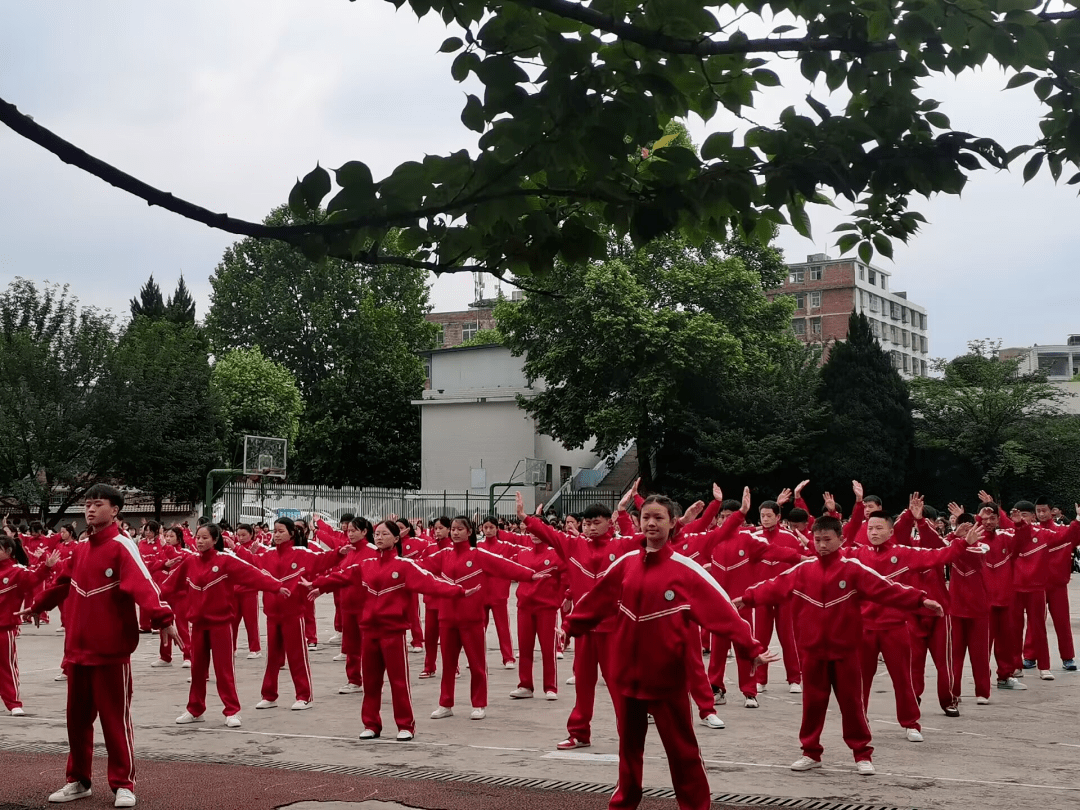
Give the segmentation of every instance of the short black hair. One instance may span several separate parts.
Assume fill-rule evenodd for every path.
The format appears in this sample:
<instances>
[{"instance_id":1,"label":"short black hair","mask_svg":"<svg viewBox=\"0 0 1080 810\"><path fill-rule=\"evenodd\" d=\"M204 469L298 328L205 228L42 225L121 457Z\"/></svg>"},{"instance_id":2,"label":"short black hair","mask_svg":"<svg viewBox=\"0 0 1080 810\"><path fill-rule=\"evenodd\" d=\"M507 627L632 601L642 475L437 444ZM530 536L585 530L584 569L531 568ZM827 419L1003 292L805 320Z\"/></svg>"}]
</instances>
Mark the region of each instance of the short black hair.
<instances>
[{"instance_id":1,"label":"short black hair","mask_svg":"<svg viewBox=\"0 0 1080 810\"><path fill-rule=\"evenodd\" d=\"M1015 510L1022 512L1035 513L1035 504L1027 500L1019 500L1014 506Z\"/></svg>"},{"instance_id":2,"label":"short black hair","mask_svg":"<svg viewBox=\"0 0 1080 810\"><path fill-rule=\"evenodd\" d=\"M928 505L924 505L923 510L923 515L925 519L932 520L936 520L939 516L938 511L933 507Z\"/></svg>"},{"instance_id":3,"label":"short black hair","mask_svg":"<svg viewBox=\"0 0 1080 810\"><path fill-rule=\"evenodd\" d=\"M741 502L733 499L727 499L721 502L721 511L726 511L733 512L741 510Z\"/></svg>"},{"instance_id":4,"label":"short black hair","mask_svg":"<svg viewBox=\"0 0 1080 810\"><path fill-rule=\"evenodd\" d=\"M84 500L94 500L101 499L109 501L112 506L122 509L124 505L124 496L118 489L107 484L97 483L92 486L84 493Z\"/></svg>"},{"instance_id":5,"label":"short black hair","mask_svg":"<svg viewBox=\"0 0 1080 810\"><path fill-rule=\"evenodd\" d=\"M339 518L339 523L351 523L355 518L355 514L347 512L342 514Z\"/></svg>"},{"instance_id":6,"label":"short black hair","mask_svg":"<svg viewBox=\"0 0 1080 810\"><path fill-rule=\"evenodd\" d=\"M893 516L883 510L872 513L872 514L867 517L867 521L874 519L882 519L887 521L891 527L895 521Z\"/></svg>"},{"instance_id":7,"label":"short black hair","mask_svg":"<svg viewBox=\"0 0 1080 810\"><path fill-rule=\"evenodd\" d=\"M582 519L596 519L601 518L610 520L612 516L612 509L601 503L594 503L587 507L582 514Z\"/></svg>"},{"instance_id":8,"label":"short black hair","mask_svg":"<svg viewBox=\"0 0 1080 810\"><path fill-rule=\"evenodd\" d=\"M969 513L965 512L956 517L956 525L958 526L964 524L975 524L975 517Z\"/></svg>"},{"instance_id":9,"label":"short black hair","mask_svg":"<svg viewBox=\"0 0 1080 810\"><path fill-rule=\"evenodd\" d=\"M808 522L809 516L806 510L795 506L788 514L788 521L794 523L803 523Z\"/></svg>"},{"instance_id":10,"label":"short black hair","mask_svg":"<svg viewBox=\"0 0 1080 810\"><path fill-rule=\"evenodd\" d=\"M1053 508L1054 504L1052 502L1048 497L1044 496L1040 496L1035 502L1036 505L1042 505L1047 506Z\"/></svg>"},{"instance_id":11,"label":"short black hair","mask_svg":"<svg viewBox=\"0 0 1080 810\"><path fill-rule=\"evenodd\" d=\"M862 500L864 503L867 502L875 503L879 507L883 505L882 500L879 496L875 495L865 495Z\"/></svg>"},{"instance_id":12,"label":"short black hair","mask_svg":"<svg viewBox=\"0 0 1080 810\"><path fill-rule=\"evenodd\" d=\"M766 500L760 504L759 509L767 509L779 516L781 511L779 504L773 500Z\"/></svg>"},{"instance_id":13,"label":"short black hair","mask_svg":"<svg viewBox=\"0 0 1080 810\"><path fill-rule=\"evenodd\" d=\"M813 529L815 534L830 531L834 532L839 536L843 537L843 525L839 519L830 515L824 515L815 522Z\"/></svg>"}]
</instances>

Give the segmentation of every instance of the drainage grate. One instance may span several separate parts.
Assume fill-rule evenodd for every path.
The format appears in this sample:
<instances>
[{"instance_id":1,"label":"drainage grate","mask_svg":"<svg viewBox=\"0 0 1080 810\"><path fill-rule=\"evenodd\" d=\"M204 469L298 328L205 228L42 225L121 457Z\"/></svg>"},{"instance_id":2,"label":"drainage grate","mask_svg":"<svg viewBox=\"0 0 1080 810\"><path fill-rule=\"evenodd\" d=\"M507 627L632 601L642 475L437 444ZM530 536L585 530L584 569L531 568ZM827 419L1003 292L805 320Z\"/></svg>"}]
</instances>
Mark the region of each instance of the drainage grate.
<instances>
[{"instance_id":1,"label":"drainage grate","mask_svg":"<svg viewBox=\"0 0 1080 810\"><path fill-rule=\"evenodd\" d=\"M245 758L241 761L235 758L177 753L164 754L148 753L140 756L144 760L201 764L236 765L273 769L335 774L352 776L456 782L469 784L551 791L605 794L613 793L616 786L594 783L511 777L397 768L367 767L286 762ZM867 805L811 798L793 798L713 793L713 802L764 808L783 808L793 810L911 810L895 806ZM0 750L27 753L67 755L69 746L56 744L12 744L0 742ZM649 798L675 799L674 790L664 788L644 788L643 795ZM104 749L100 743L94 747Z\"/></svg>"}]
</instances>

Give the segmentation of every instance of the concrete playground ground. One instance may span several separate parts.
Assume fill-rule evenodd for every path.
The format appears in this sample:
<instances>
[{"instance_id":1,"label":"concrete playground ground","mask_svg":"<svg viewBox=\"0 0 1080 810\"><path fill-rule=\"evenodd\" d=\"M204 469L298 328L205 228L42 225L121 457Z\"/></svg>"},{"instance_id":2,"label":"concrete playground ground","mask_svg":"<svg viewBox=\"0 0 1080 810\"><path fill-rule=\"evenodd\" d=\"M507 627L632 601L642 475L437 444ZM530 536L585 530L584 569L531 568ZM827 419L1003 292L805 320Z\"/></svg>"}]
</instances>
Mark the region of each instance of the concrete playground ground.
<instances>
[{"instance_id":1,"label":"concrete playground ground","mask_svg":"<svg viewBox=\"0 0 1080 810\"><path fill-rule=\"evenodd\" d=\"M324 643L310 655L316 700L311 710L291 713L292 691L287 671L282 672L280 709L255 711L266 659L247 660L243 637L235 665L244 723L241 729L226 729L212 679L205 724L179 726L173 721L186 707L188 669L149 667L157 657L157 636L144 636L133 658L135 742L140 808L292 808L296 810L388 810L399 807L460 809L604 808L617 775L617 738L609 699L600 688L591 749L557 752L575 691L563 682L571 673L572 650L559 665L560 700L509 700L518 673L502 668L493 626L488 632L489 706L486 720L469 720L468 673L463 661L454 717L436 721L427 718L438 702L439 679L419 680L420 656L409 656L418 733L413 743L396 743L388 694L383 697L387 739L360 743L359 695L339 695L344 665L330 660L339 650ZM824 768L807 773L793 773L788 766L798 757L799 695L790 695L776 664L759 709L745 709L736 689L728 705L717 707L726 729L696 728L717 807L858 808L1067 808L1080 803L1080 674L1063 672L1054 658L1056 681L1046 683L1027 673L1027 692L994 691L990 705L976 707L970 677L965 680L961 718L947 719L935 704L930 670L923 720L925 743L908 743L896 722L891 686L882 666L875 681L869 713L874 734L876 777L858 777L840 735L840 718L833 706L826 726ZM54 625L25 629L17 644L26 717L0 716L0 810L47 807L46 796L63 784L67 745L64 716L66 683L54 681L64 642ZM658 737L650 732L646 753L646 807L675 810L670 777ZM111 806L99 733L93 797L74 804L79 808ZM324 598L318 604L320 641L331 635L332 601ZM1071 585L1074 631L1080 616L1080 584Z\"/></svg>"}]
</instances>

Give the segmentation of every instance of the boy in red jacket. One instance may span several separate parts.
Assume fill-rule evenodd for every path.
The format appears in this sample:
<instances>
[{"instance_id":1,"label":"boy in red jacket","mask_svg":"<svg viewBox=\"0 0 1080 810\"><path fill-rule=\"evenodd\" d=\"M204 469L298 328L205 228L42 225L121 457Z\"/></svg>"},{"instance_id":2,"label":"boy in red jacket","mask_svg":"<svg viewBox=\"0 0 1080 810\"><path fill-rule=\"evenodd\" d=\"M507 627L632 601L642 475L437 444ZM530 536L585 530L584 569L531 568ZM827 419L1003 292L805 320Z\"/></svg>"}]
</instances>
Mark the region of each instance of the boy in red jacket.
<instances>
[{"instance_id":1,"label":"boy in red jacket","mask_svg":"<svg viewBox=\"0 0 1080 810\"><path fill-rule=\"evenodd\" d=\"M734 604L739 608L779 602L790 598L801 659L803 682L803 716L800 734L803 756L791 766L794 771L805 771L820 767L823 748L820 741L831 693L835 695L842 715L844 740L853 751L859 775L873 775L871 736L863 701L863 687L859 653L863 635L861 605L866 600L908 611L925 608L940 616L943 611L939 604L926 598L926 593L887 580L857 560L847 558L837 552L844 541L842 525L837 517L825 516L816 521L814 528L815 547L818 557L797 565L775 578L750 587Z\"/></svg>"},{"instance_id":2,"label":"boy in red jacket","mask_svg":"<svg viewBox=\"0 0 1080 810\"><path fill-rule=\"evenodd\" d=\"M1041 497L1036 502L1035 509L1039 529L1054 537L1046 551L1048 574L1046 592L1047 609L1053 622L1063 669L1067 671L1077 671L1069 605L1068 587L1072 573L1072 561L1074 549L1080 544L1080 524L1076 520L1067 528L1055 522L1054 508L1046 497ZM1029 626L1024 645L1023 663L1024 669L1034 669L1037 664L1033 633ZM1077 515L1080 520L1080 506L1077 506Z\"/></svg>"},{"instance_id":3,"label":"boy in red jacket","mask_svg":"<svg viewBox=\"0 0 1080 810\"><path fill-rule=\"evenodd\" d=\"M138 604L149 615L152 625L180 644L171 609L162 599L132 540L121 538L116 519L125 501L121 493L111 486L96 484L85 493L85 518L91 533L86 542L77 544L68 567L27 612L49 610L67 599L65 609L71 623L66 633L64 667L68 676L67 723L70 751L67 768L67 785L49 796L49 802L60 803L91 796L94 718L99 717L108 755L108 782L116 795L114 807L132 807L136 805L133 730L130 709L132 690L130 656L139 642Z\"/></svg>"}]
</instances>

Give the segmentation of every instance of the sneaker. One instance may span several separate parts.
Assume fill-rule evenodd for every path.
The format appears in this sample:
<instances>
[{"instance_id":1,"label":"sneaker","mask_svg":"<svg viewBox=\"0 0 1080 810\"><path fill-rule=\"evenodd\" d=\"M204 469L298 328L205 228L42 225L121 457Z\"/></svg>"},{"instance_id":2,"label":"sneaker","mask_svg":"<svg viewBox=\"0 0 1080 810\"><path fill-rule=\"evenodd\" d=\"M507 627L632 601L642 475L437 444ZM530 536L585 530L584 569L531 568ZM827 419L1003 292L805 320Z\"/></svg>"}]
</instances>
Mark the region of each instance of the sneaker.
<instances>
[{"instance_id":1,"label":"sneaker","mask_svg":"<svg viewBox=\"0 0 1080 810\"><path fill-rule=\"evenodd\" d=\"M1033 659L1028 659L1024 658L1022 662L1023 669L1032 669L1036 668L1037 662Z\"/></svg>"},{"instance_id":2,"label":"sneaker","mask_svg":"<svg viewBox=\"0 0 1080 810\"><path fill-rule=\"evenodd\" d=\"M1040 670L1040 679L1046 681L1050 681L1055 680L1055 677L1050 670Z\"/></svg>"},{"instance_id":3,"label":"sneaker","mask_svg":"<svg viewBox=\"0 0 1080 810\"><path fill-rule=\"evenodd\" d=\"M552 701L558 699L558 694L553 691L546 691L544 696L546 700Z\"/></svg>"},{"instance_id":4,"label":"sneaker","mask_svg":"<svg viewBox=\"0 0 1080 810\"><path fill-rule=\"evenodd\" d=\"M203 716L194 716L188 711L186 711L177 718L175 722L182 725L205 722Z\"/></svg>"},{"instance_id":5,"label":"sneaker","mask_svg":"<svg viewBox=\"0 0 1080 810\"><path fill-rule=\"evenodd\" d=\"M291 707L291 711L300 711L310 709L314 703L311 701L297 700Z\"/></svg>"},{"instance_id":6,"label":"sneaker","mask_svg":"<svg viewBox=\"0 0 1080 810\"><path fill-rule=\"evenodd\" d=\"M263 653L260 651L252 651L247 654L246 658L249 660L260 659L263 657Z\"/></svg>"},{"instance_id":7,"label":"sneaker","mask_svg":"<svg viewBox=\"0 0 1080 810\"><path fill-rule=\"evenodd\" d=\"M237 728L241 727L242 723L241 718L239 714L235 714L226 718L226 726L230 728Z\"/></svg>"},{"instance_id":8,"label":"sneaker","mask_svg":"<svg viewBox=\"0 0 1080 810\"><path fill-rule=\"evenodd\" d=\"M806 771L822 767L821 766L821 762L804 755L801 757L790 766L791 770L798 771Z\"/></svg>"},{"instance_id":9,"label":"sneaker","mask_svg":"<svg viewBox=\"0 0 1080 810\"><path fill-rule=\"evenodd\" d=\"M767 691L767 684L759 684L756 690L760 693L766 691Z\"/></svg>"},{"instance_id":10,"label":"sneaker","mask_svg":"<svg viewBox=\"0 0 1080 810\"><path fill-rule=\"evenodd\" d=\"M67 675L62 672L54 677L54 681L67 681Z\"/></svg>"},{"instance_id":11,"label":"sneaker","mask_svg":"<svg viewBox=\"0 0 1080 810\"><path fill-rule=\"evenodd\" d=\"M17 707L10 710L10 715L14 717L18 717L25 716L25 710L21 707Z\"/></svg>"},{"instance_id":12,"label":"sneaker","mask_svg":"<svg viewBox=\"0 0 1080 810\"><path fill-rule=\"evenodd\" d=\"M402 730L397 733L396 740L399 741L409 741L413 740L414 736L412 732L406 730Z\"/></svg>"},{"instance_id":13,"label":"sneaker","mask_svg":"<svg viewBox=\"0 0 1080 810\"><path fill-rule=\"evenodd\" d=\"M114 803L114 807L121 808L127 808L136 806L137 801L135 795L131 790L125 788L121 788L116 791Z\"/></svg>"},{"instance_id":14,"label":"sneaker","mask_svg":"<svg viewBox=\"0 0 1080 810\"><path fill-rule=\"evenodd\" d=\"M442 719L453 715L453 711L451 707L440 706L430 715L431 719Z\"/></svg>"},{"instance_id":15,"label":"sneaker","mask_svg":"<svg viewBox=\"0 0 1080 810\"><path fill-rule=\"evenodd\" d=\"M66 628L62 626L57 628L55 632L58 634L63 634L66 632Z\"/></svg>"},{"instance_id":16,"label":"sneaker","mask_svg":"<svg viewBox=\"0 0 1080 810\"><path fill-rule=\"evenodd\" d=\"M801 694L803 690L800 683L791 683L789 686L789 693L794 694Z\"/></svg>"},{"instance_id":17,"label":"sneaker","mask_svg":"<svg viewBox=\"0 0 1080 810\"><path fill-rule=\"evenodd\" d=\"M1022 668L1014 671L1012 677L1017 678L1024 678L1024 672Z\"/></svg>"},{"instance_id":18,"label":"sneaker","mask_svg":"<svg viewBox=\"0 0 1080 810\"><path fill-rule=\"evenodd\" d=\"M874 775L876 771L872 761L864 760L856 763L857 767L857 774L865 776L870 775Z\"/></svg>"},{"instance_id":19,"label":"sneaker","mask_svg":"<svg viewBox=\"0 0 1080 810\"><path fill-rule=\"evenodd\" d=\"M522 687L517 687L509 693L509 697L516 699L530 699L534 697L533 690Z\"/></svg>"},{"instance_id":20,"label":"sneaker","mask_svg":"<svg viewBox=\"0 0 1080 810\"><path fill-rule=\"evenodd\" d=\"M744 707L750 709L759 708L759 703L755 697L745 696Z\"/></svg>"},{"instance_id":21,"label":"sneaker","mask_svg":"<svg viewBox=\"0 0 1080 810\"><path fill-rule=\"evenodd\" d=\"M328 640L328 644L340 644L342 641L342 633L334 633Z\"/></svg>"},{"instance_id":22,"label":"sneaker","mask_svg":"<svg viewBox=\"0 0 1080 810\"><path fill-rule=\"evenodd\" d=\"M987 705L991 702L989 697L977 697L976 699L977 705Z\"/></svg>"},{"instance_id":23,"label":"sneaker","mask_svg":"<svg viewBox=\"0 0 1080 810\"><path fill-rule=\"evenodd\" d=\"M418 645L413 645L407 649L407 652L413 654L423 654L425 651L423 647Z\"/></svg>"},{"instance_id":24,"label":"sneaker","mask_svg":"<svg viewBox=\"0 0 1080 810\"><path fill-rule=\"evenodd\" d=\"M721 729L725 728L724 722L714 713L702 718L702 724L713 729Z\"/></svg>"},{"instance_id":25,"label":"sneaker","mask_svg":"<svg viewBox=\"0 0 1080 810\"><path fill-rule=\"evenodd\" d=\"M949 706L944 709L944 712L947 717L960 717L960 711L958 706L954 704Z\"/></svg>"},{"instance_id":26,"label":"sneaker","mask_svg":"<svg viewBox=\"0 0 1080 810\"><path fill-rule=\"evenodd\" d=\"M564 660L565 656L562 652L557 652L556 655L556 660ZM1074 668L1075 670L1075 666L1074 664Z\"/></svg>"},{"instance_id":27,"label":"sneaker","mask_svg":"<svg viewBox=\"0 0 1080 810\"><path fill-rule=\"evenodd\" d=\"M317 643L310 643L306 646L309 652L318 651L319 648Z\"/></svg>"},{"instance_id":28,"label":"sneaker","mask_svg":"<svg viewBox=\"0 0 1080 810\"><path fill-rule=\"evenodd\" d=\"M255 708L260 710L276 708L277 706L276 702L264 699L257 703Z\"/></svg>"},{"instance_id":29,"label":"sneaker","mask_svg":"<svg viewBox=\"0 0 1080 810\"><path fill-rule=\"evenodd\" d=\"M346 661L348 657L345 653L339 653L333 656L332 661L339 662Z\"/></svg>"},{"instance_id":30,"label":"sneaker","mask_svg":"<svg viewBox=\"0 0 1080 810\"><path fill-rule=\"evenodd\" d=\"M999 679L997 682L997 689L1018 690L1026 690L1027 688L1024 684L1020 683L1015 677L1010 677L1003 680Z\"/></svg>"},{"instance_id":31,"label":"sneaker","mask_svg":"<svg viewBox=\"0 0 1080 810\"><path fill-rule=\"evenodd\" d=\"M361 693L363 690L362 686L350 682L338 689L338 694L352 694Z\"/></svg>"},{"instance_id":32,"label":"sneaker","mask_svg":"<svg viewBox=\"0 0 1080 810\"><path fill-rule=\"evenodd\" d=\"M557 744L557 750L571 750L579 748L586 748L591 746L590 742L581 741L571 737Z\"/></svg>"},{"instance_id":33,"label":"sneaker","mask_svg":"<svg viewBox=\"0 0 1080 810\"><path fill-rule=\"evenodd\" d=\"M564 682L568 685L574 685L576 682L576 676L572 675Z\"/></svg>"},{"instance_id":34,"label":"sneaker","mask_svg":"<svg viewBox=\"0 0 1080 810\"><path fill-rule=\"evenodd\" d=\"M426 670L419 673L418 678L423 679L433 678L436 674L435 671L428 671Z\"/></svg>"},{"instance_id":35,"label":"sneaker","mask_svg":"<svg viewBox=\"0 0 1080 810\"><path fill-rule=\"evenodd\" d=\"M910 742L923 742L924 738L920 730L909 728L906 731L906 739Z\"/></svg>"},{"instance_id":36,"label":"sneaker","mask_svg":"<svg viewBox=\"0 0 1080 810\"><path fill-rule=\"evenodd\" d=\"M182 664L182 668L189 669L191 668L191 664L190 660L184 660Z\"/></svg>"},{"instance_id":37,"label":"sneaker","mask_svg":"<svg viewBox=\"0 0 1080 810\"><path fill-rule=\"evenodd\" d=\"M727 702L726 697L726 691L722 690L714 691L714 705L726 705Z\"/></svg>"},{"instance_id":38,"label":"sneaker","mask_svg":"<svg viewBox=\"0 0 1080 810\"><path fill-rule=\"evenodd\" d=\"M486 709L482 707L472 709L470 717L471 720L482 720L486 718Z\"/></svg>"},{"instance_id":39,"label":"sneaker","mask_svg":"<svg viewBox=\"0 0 1080 810\"><path fill-rule=\"evenodd\" d=\"M150 666L153 668L171 667L173 662L160 659L153 662Z\"/></svg>"},{"instance_id":40,"label":"sneaker","mask_svg":"<svg viewBox=\"0 0 1080 810\"><path fill-rule=\"evenodd\" d=\"M1062 662L1063 669L1066 671L1074 672L1078 669L1074 659L1069 659Z\"/></svg>"},{"instance_id":41,"label":"sneaker","mask_svg":"<svg viewBox=\"0 0 1080 810\"><path fill-rule=\"evenodd\" d=\"M371 729L366 729L359 734L359 739L364 740L369 740L376 739L380 737L380 733L375 731Z\"/></svg>"},{"instance_id":42,"label":"sneaker","mask_svg":"<svg viewBox=\"0 0 1080 810\"><path fill-rule=\"evenodd\" d=\"M516 661L508 661L504 663L504 669L511 670L516 668Z\"/></svg>"},{"instance_id":43,"label":"sneaker","mask_svg":"<svg viewBox=\"0 0 1080 810\"><path fill-rule=\"evenodd\" d=\"M67 783L63 788L51 794L48 798L48 802L53 803L64 803L75 800L90 797L92 794L91 788L82 784L81 782L76 781Z\"/></svg>"}]
</instances>

